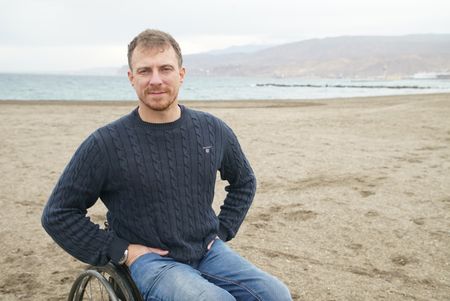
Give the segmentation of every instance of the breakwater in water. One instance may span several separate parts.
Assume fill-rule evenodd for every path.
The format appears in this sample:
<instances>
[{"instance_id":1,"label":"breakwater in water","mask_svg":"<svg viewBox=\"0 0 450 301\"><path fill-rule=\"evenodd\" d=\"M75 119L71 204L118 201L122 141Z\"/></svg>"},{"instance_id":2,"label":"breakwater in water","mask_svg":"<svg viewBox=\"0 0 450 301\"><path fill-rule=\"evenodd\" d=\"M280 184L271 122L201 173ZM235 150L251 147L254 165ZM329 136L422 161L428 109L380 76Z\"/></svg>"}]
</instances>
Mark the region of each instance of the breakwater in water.
<instances>
[{"instance_id":1,"label":"breakwater in water","mask_svg":"<svg viewBox=\"0 0 450 301\"><path fill-rule=\"evenodd\" d=\"M432 86L404 85L358 85L336 84L291 84L269 83L259 83L255 86L262 87L288 87L286 88L292 87L315 88L351 88L372 89L432 89Z\"/></svg>"}]
</instances>

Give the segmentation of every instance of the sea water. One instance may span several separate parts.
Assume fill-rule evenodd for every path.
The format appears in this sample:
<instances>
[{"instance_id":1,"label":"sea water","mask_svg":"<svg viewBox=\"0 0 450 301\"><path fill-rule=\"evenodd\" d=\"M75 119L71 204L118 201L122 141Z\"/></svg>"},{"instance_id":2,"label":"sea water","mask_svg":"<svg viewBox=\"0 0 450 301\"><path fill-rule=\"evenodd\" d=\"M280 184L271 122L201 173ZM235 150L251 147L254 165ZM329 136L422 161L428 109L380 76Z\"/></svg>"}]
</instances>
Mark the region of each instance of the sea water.
<instances>
[{"instance_id":1,"label":"sea water","mask_svg":"<svg viewBox=\"0 0 450 301\"><path fill-rule=\"evenodd\" d=\"M291 99L313 99L410 94L425 93L450 93L450 80L397 80L393 81L383 80L318 79L284 78L250 77L200 77L187 75L179 94L180 100L221 100L276 99L284 100ZM119 100L136 100L136 95L126 76L51 75L31 74L0 74L0 100L82 100L86 101Z\"/></svg>"}]
</instances>

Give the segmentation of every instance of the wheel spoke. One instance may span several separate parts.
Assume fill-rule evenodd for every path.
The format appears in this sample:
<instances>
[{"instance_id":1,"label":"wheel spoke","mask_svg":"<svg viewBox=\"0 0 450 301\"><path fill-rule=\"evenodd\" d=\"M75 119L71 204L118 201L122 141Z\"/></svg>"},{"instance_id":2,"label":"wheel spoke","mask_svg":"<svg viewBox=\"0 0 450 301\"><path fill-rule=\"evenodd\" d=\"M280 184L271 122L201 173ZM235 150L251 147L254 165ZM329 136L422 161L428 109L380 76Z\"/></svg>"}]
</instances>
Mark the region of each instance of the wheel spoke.
<instances>
[{"instance_id":1,"label":"wheel spoke","mask_svg":"<svg viewBox=\"0 0 450 301\"><path fill-rule=\"evenodd\" d=\"M88 296L89 300L93 301L91 300L93 300L92 295L92 281L90 281L88 282L89 288L88 293L89 291Z\"/></svg>"}]
</instances>

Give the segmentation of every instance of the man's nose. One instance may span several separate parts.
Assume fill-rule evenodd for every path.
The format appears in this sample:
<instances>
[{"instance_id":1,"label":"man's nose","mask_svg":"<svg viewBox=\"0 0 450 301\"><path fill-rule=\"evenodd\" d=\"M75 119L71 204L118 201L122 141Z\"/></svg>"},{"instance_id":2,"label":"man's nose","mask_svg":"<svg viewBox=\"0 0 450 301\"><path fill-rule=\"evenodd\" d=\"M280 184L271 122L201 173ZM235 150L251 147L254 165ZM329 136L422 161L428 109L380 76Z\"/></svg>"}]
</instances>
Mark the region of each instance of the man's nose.
<instances>
[{"instance_id":1,"label":"man's nose","mask_svg":"<svg viewBox=\"0 0 450 301\"><path fill-rule=\"evenodd\" d=\"M149 84L152 85L161 85L162 83L161 77L160 76L158 72L153 72L153 73L150 79Z\"/></svg>"}]
</instances>

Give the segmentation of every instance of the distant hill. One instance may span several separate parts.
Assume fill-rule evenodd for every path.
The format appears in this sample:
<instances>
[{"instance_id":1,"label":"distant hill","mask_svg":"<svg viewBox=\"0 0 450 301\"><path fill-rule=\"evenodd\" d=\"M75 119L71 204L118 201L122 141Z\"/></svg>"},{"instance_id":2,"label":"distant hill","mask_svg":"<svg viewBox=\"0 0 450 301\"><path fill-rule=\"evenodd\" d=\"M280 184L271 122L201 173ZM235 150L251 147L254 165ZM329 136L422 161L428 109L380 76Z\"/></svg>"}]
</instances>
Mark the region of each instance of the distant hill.
<instances>
[{"instance_id":1,"label":"distant hill","mask_svg":"<svg viewBox=\"0 0 450 301\"><path fill-rule=\"evenodd\" d=\"M422 35L392 36L348 36L308 40L275 46L251 52L204 53L184 56L185 64L189 74L197 75L261 76L294 77L346 78L400 78L409 77L417 73L434 72L450 72L450 34L426 34Z\"/></svg>"},{"instance_id":2,"label":"distant hill","mask_svg":"<svg viewBox=\"0 0 450 301\"><path fill-rule=\"evenodd\" d=\"M247 53L252 53L266 49L272 47L274 47L274 45L265 44L261 45L257 45L252 44L248 45L236 46L232 46L222 49L218 49L209 51L203 54L214 55L223 55L235 53L242 53L240 54Z\"/></svg>"}]
</instances>

